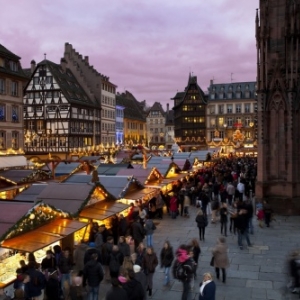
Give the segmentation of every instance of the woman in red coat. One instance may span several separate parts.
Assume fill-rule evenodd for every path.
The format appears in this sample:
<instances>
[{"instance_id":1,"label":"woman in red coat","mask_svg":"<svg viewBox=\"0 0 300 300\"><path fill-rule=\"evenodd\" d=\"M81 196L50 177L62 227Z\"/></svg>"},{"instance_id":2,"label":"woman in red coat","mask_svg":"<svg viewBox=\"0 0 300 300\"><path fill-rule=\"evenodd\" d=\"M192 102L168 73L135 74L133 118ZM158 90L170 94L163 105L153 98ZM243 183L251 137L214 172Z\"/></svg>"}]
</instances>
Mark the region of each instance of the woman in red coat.
<instances>
[{"instance_id":1,"label":"woman in red coat","mask_svg":"<svg viewBox=\"0 0 300 300\"><path fill-rule=\"evenodd\" d=\"M170 195L171 196L170 203L170 210L172 219L176 219L178 207L177 204L177 198L176 194L172 192Z\"/></svg>"}]
</instances>

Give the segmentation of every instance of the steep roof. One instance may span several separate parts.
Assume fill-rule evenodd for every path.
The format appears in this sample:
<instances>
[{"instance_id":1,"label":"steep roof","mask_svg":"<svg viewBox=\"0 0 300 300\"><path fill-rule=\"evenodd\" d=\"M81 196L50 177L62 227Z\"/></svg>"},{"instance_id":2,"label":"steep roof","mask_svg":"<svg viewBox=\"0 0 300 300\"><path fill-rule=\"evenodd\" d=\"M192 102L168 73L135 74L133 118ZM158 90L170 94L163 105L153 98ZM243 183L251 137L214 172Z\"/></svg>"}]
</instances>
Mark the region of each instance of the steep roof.
<instances>
[{"instance_id":1,"label":"steep roof","mask_svg":"<svg viewBox=\"0 0 300 300\"><path fill-rule=\"evenodd\" d=\"M150 112L153 111L158 111L163 115L161 116L165 116L165 111L164 111L162 106L161 103L157 102L155 102L152 106L147 112L147 114L148 116Z\"/></svg>"},{"instance_id":2,"label":"steep roof","mask_svg":"<svg viewBox=\"0 0 300 300\"><path fill-rule=\"evenodd\" d=\"M11 69L9 63L7 62L5 62L4 66L0 66L0 71L1 73L5 73L11 75L20 77L25 80L27 77L24 72L21 66L20 61L20 57L16 55L12 52L6 48L1 44L0 45L0 56L11 60L17 63L18 67L17 71Z\"/></svg>"},{"instance_id":3,"label":"steep roof","mask_svg":"<svg viewBox=\"0 0 300 300\"><path fill-rule=\"evenodd\" d=\"M137 120L139 121L146 122L144 113L141 108L141 105L130 92L126 91L125 93L119 94L116 95L116 104L124 107L124 118L129 119Z\"/></svg>"},{"instance_id":4,"label":"steep roof","mask_svg":"<svg viewBox=\"0 0 300 300\"><path fill-rule=\"evenodd\" d=\"M55 79L61 89L63 94L68 101L70 103L78 105L82 105L86 106L95 107L95 106L99 108L99 105L96 99L91 99L76 79L70 69L66 68L65 72L61 66L61 65L52 62L48 60L44 60L38 63L36 68L32 75L32 78L39 67L45 65L49 70Z\"/></svg>"},{"instance_id":5,"label":"steep roof","mask_svg":"<svg viewBox=\"0 0 300 300\"><path fill-rule=\"evenodd\" d=\"M173 99L172 97L172 100L179 99L181 99L181 102L176 106L180 106L185 98L188 91L191 87L193 84L196 88L196 89L201 97L204 104L207 104L207 97L203 91L200 87L197 82L197 76L193 76L190 74L189 73L188 83L186 87L184 92L177 93ZM175 105L173 109L176 107Z\"/></svg>"}]
</instances>

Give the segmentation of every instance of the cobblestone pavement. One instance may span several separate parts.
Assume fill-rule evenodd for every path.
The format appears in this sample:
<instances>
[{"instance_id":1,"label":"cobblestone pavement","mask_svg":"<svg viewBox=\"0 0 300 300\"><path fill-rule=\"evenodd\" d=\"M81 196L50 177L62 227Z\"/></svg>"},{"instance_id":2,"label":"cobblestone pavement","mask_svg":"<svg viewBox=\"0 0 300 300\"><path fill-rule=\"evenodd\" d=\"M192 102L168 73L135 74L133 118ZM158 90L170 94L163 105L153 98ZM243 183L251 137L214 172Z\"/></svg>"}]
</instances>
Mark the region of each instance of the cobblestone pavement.
<instances>
[{"instance_id":1,"label":"cobblestone pavement","mask_svg":"<svg viewBox=\"0 0 300 300\"><path fill-rule=\"evenodd\" d=\"M238 300L259 299L282 300L299 299L298 295L291 294L286 288L287 282L286 258L288 253L294 249L300 248L299 229L300 217L290 217L276 216L276 221L273 221L270 228L260 228L254 220L255 233L249 237L254 247L248 248L245 243L244 250L240 250L237 244L237 236L228 232L227 242L229 250L230 267L227 272L227 282L225 284L215 279L217 286L216 300ZM157 227L153 237L155 250L158 256L165 240L168 239L175 250L181 243L189 243L192 238L198 238L198 230L196 226L195 219L197 208L190 207L191 214L190 218L179 217L173 221L169 216L164 215L163 220L155 220ZM210 224L206 227L205 241L200 244L201 252L197 274L198 278L195 282L192 299L198 299L199 285L203 273L208 271L214 273L213 268L209 265L211 258L211 251L220 235L220 223ZM182 287L180 282L173 280L171 286L167 288L163 287L163 275L162 270L158 266L154 278L153 294L152 299L170 299L174 300L181 299L181 293ZM100 289L100 300L105 299L105 293L110 288L110 284L102 283Z\"/></svg>"}]
</instances>

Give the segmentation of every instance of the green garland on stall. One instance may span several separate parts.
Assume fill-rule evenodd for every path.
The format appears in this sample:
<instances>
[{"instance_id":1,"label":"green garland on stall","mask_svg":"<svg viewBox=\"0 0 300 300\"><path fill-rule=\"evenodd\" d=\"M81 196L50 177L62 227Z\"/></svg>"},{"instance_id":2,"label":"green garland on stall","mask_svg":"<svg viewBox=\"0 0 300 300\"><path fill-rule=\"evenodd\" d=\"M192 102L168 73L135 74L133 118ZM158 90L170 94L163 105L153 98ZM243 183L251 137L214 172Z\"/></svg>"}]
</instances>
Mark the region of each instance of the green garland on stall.
<instances>
[{"instance_id":1,"label":"green garland on stall","mask_svg":"<svg viewBox=\"0 0 300 300\"><path fill-rule=\"evenodd\" d=\"M40 201L32 208L17 222L1 236L0 241L1 242L6 239L12 238L30 231L48 223L48 222L59 217L67 218L71 218L70 214L54 207L50 205L46 204ZM39 207L43 207L52 210L48 213L47 214L41 211L37 211ZM59 216L62 214L64 216Z\"/></svg>"}]
</instances>

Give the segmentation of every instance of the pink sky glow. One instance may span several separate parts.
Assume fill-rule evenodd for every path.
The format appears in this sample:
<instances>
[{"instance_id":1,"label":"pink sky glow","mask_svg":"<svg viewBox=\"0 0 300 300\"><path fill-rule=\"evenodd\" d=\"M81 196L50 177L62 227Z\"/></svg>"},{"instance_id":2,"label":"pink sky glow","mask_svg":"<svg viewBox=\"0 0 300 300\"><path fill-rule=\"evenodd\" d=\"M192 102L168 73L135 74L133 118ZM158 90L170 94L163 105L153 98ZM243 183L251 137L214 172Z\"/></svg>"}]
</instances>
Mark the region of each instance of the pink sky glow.
<instances>
[{"instance_id":1,"label":"pink sky glow","mask_svg":"<svg viewBox=\"0 0 300 300\"><path fill-rule=\"evenodd\" d=\"M32 59L39 63L46 53L49 60L58 63L63 55L65 41L69 42L82 56L89 56L90 63L101 73L109 76L111 81L118 86L118 91L122 92L126 89L133 93L138 100L146 100L149 104L158 101L165 105L174 95L185 88L190 70L197 77L200 86L205 92L211 79L215 79L214 83L231 82L231 72L234 81L256 81L255 10L259 5L259 0L247 0L243 1L233 0L187 0L183 1L171 0L115 0L111 1L95 0L47 0L43 1L29 0L7 0L0 11L0 43L22 58L21 63L24 68L28 68Z\"/></svg>"}]
</instances>

